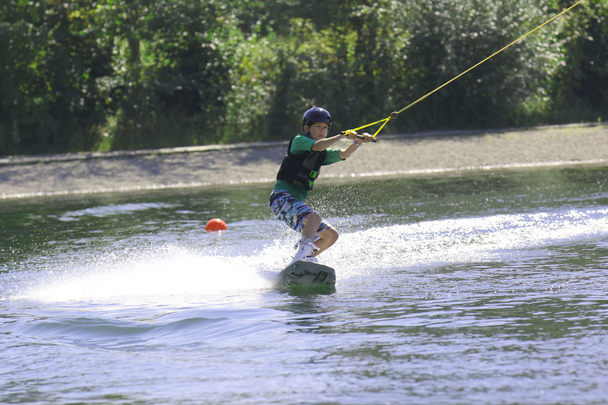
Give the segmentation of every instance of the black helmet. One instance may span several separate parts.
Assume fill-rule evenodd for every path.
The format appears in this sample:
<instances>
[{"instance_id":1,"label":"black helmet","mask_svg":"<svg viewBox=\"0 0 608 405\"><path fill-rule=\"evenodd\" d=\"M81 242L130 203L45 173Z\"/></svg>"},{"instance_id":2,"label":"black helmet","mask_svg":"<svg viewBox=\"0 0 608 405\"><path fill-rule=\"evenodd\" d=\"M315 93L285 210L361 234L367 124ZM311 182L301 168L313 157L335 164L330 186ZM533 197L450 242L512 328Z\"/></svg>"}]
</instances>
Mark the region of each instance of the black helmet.
<instances>
[{"instance_id":1,"label":"black helmet","mask_svg":"<svg viewBox=\"0 0 608 405\"><path fill-rule=\"evenodd\" d=\"M327 123L329 127L331 127L332 121L331 116L328 111L322 108L318 107L313 107L305 112L303 116L302 125L306 125L310 127L313 123L318 122L323 122Z\"/></svg>"}]
</instances>

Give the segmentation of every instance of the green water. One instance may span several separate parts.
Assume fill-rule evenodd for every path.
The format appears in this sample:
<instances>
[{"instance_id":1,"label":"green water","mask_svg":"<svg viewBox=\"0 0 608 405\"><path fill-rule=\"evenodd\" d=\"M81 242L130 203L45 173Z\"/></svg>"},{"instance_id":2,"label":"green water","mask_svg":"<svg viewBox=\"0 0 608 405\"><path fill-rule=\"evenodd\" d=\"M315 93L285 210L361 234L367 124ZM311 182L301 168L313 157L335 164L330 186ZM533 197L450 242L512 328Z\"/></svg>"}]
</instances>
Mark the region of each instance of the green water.
<instances>
[{"instance_id":1,"label":"green water","mask_svg":"<svg viewBox=\"0 0 608 405\"><path fill-rule=\"evenodd\" d=\"M199 188L118 194L75 195L1 201L0 242L0 402L19 403L332 404L598 404L607 403L608 345L608 167L583 166L394 178L320 182L309 203L342 233L337 244L319 258L337 270L336 290L326 293L282 291L273 287L278 271L290 261L297 235L271 216L267 203L271 184ZM204 232L205 221L216 216L228 222L228 231L220 234Z\"/></svg>"}]
</instances>

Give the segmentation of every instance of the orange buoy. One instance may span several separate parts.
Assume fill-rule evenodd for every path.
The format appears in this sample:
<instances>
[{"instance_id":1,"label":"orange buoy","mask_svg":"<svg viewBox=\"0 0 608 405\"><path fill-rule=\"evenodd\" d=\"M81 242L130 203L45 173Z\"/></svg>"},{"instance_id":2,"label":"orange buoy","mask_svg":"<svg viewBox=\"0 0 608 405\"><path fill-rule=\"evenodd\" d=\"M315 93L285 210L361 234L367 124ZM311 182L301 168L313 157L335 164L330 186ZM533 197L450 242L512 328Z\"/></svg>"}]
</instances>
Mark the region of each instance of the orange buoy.
<instances>
[{"instance_id":1,"label":"orange buoy","mask_svg":"<svg viewBox=\"0 0 608 405\"><path fill-rule=\"evenodd\" d=\"M216 232L223 231L227 230L227 226L225 222L221 219L217 218L215 218L208 221L205 228L207 232Z\"/></svg>"}]
</instances>

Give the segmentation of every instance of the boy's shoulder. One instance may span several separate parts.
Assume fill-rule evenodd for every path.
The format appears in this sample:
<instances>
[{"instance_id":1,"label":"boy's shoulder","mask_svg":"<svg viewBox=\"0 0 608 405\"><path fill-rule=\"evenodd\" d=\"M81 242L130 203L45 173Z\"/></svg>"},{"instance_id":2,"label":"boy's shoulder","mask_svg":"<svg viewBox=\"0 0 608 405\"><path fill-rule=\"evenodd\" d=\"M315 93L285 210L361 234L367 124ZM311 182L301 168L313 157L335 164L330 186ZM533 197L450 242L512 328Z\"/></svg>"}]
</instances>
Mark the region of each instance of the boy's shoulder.
<instances>
[{"instance_id":1,"label":"boy's shoulder","mask_svg":"<svg viewBox=\"0 0 608 405\"><path fill-rule=\"evenodd\" d=\"M315 142L314 140L304 135L299 134L294 137L291 143L291 150L292 152L297 151L310 151Z\"/></svg>"}]
</instances>

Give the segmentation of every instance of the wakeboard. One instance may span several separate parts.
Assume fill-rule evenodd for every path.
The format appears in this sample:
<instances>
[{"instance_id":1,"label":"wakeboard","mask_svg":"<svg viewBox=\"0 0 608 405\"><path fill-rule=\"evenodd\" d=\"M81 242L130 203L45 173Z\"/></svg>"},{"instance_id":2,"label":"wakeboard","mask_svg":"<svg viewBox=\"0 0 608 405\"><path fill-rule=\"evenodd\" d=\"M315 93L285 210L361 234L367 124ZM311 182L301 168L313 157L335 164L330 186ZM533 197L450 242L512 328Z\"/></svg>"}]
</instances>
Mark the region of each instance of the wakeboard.
<instances>
[{"instance_id":1,"label":"wakeboard","mask_svg":"<svg viewBox=\"0 0 608 405\"><path fill-rule=\"evenodd\" d=\"M331 287L335 286L336 278L335 271L333 268L317 263L305 261L296 261L280 272L278 284L282 286L331 286Z\"/></svg>"}]
</instances>

